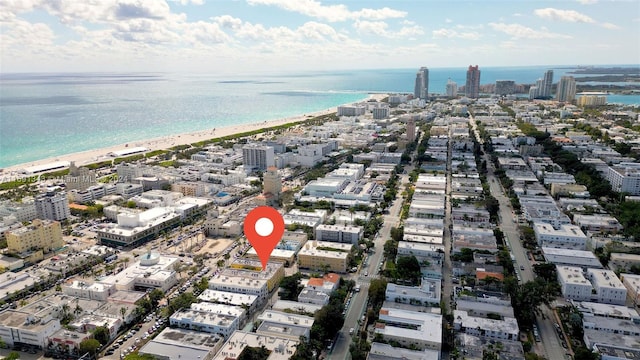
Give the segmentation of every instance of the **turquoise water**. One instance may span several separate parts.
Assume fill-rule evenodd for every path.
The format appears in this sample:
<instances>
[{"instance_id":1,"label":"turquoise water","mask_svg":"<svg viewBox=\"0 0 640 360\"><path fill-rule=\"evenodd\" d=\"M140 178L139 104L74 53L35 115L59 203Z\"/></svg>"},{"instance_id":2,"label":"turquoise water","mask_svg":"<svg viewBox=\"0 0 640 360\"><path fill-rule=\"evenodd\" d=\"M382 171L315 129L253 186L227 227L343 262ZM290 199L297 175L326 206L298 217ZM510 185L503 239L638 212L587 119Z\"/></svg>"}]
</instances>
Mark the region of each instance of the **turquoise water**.
<instances>
[{"instance_id":1,"label":"turquoise water","mask_svg":"<svg viewBox=\"0 0 640 360\"><path fill-rule=\"evenodd\" d=\"M322 72L282 75L239 76L232 78L209 75L145 74L89 74L0 74L0 168L66 154L158 137L234 125L254 123L309 113L365 99L368 92L412 92L417 69L401 69ZM487 68L481 68L481 84L507 79L514 80L518 83L532 83L551 67L544 66ZM465 82L466 68L430 69L430 92L443 93L449 77L461 86ZM610 96L609 101L619 103L640 104L640 95L627 96ZM573 68L557 66L554 70L554 82Z\"/></svg>"}]
</instances>

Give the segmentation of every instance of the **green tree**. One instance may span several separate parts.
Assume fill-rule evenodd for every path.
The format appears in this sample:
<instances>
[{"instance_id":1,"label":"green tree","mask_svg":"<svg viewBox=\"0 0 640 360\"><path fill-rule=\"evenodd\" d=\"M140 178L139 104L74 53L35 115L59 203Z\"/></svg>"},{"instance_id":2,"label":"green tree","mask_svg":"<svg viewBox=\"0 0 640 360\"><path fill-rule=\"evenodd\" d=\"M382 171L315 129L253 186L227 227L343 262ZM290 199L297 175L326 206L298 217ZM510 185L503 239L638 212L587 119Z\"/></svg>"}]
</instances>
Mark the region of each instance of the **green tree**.
<instances>
[{"instance_id":1,"label":"green tree","mask_svg":"<svg viewBox=\"0 0 640 360\"><path fill-rule=\"evenodd\" d=\"M94 339L96 340L101 344L106 344L108 343L110 339L110 335L109 330L107 327L103 326L97 326L93 332Z\"/></svg>"},{"instance_id":2,"label":"green tree","mask_svg":"<svg viewBox=\"0 0 640 360\"><path fill-rule=\"evenodd\" d=\"M85 339L80 343L79 347L81 355L84 354L88 353L92 355L93 356L95 356L97 351L101 346L100 342L98 340L94 339Z\"/></svg>"},{"instance_id":3,"label":"green tree","mask_svg":"<svg viewBox=\"0 0 640 360\"><path fill-rule=\"evenodd\" d=\"M176 311L182 308L189 308L193 302L194 303L198 302L197 297L191 292L186 292L181 294L169 302L169 313L172 314Z\"/></svg>"},{"instance_id":4,"label":"green tree","mask_svg":"<svg viewBox=\"0 0 640 360\"><path fill-rule=\"evenodd\" d=\"M369 288L368 292L368 296L370 303L376 313L381 308L386 296L385 293L386 293L387 281L383 279L372 279Z\"/></svg>"},{"instance_id":5,"label":"green tree","mask_svg":"<svg viewBox=\"0 0 640 360\"><path fill-rule=\"evenodd\" d=\"M154 360L158 359L154 356L149 354L139 354L138 352L134 352L129 354L123 359L126 360Z\"/></svg>"},{"instance_id":6,"label":"green tree","mask_svg":"<svg viewBox=\"0 0 640 360\"><path fill-rule=\"evenodd\" d=\"M397 278L403 280L411 282L413 284L418 284L422 276L419 263L415 256L402 256L397 259L396 264L396 269L395 274Z\"/></svg>"},{"instance_id":7,"label":"green tree","mask_svg":"<svg viewBox=\"0 0 640 360\"><path fill-rule=\"evenodd\" d=\"M156 288L152 290L149 294L149 299L153 308L156 308L161 300L164 298L164 292L161 290Z\"/></svg>"},{"instance_id":8,"label":"green tree","mask_svg":"<svg viewBox=\"0 0 640 360\"><path fill-rule=\"evenodd\" d=\"M271 352L263 345L260 347L251 347L249 346L245 347L236 360L266 360Z\"/></svg>"},{"instance_id":9,"label":"green tree","mask_svg":"<svg viewBox=\"0 0 640 360\"><path fill-rule=\"evenodd\" d=\"M549 282L553 282L557 281L557 275L556 268L555 264L551 263L538 263L533 265L533 269L537 276L538 276Z\"/></svg>"},{"instance_id":10,"label":"green tree","mask_svg":"<svg viewBox=\"0 0 640 360\"><path fill-rule=\"evenodd\" d=\"M7 356L5 359L6 360L16 360L20 358L20 353L19 353L15 351L11 351Z\"/></svg>"},{"instance_id":11,"label":"green tree","mask_svg":"<svg viewBox=\"0 0 640 360\"><path fill-rule=\"evenodd\" d=\"M600 359L600 355L596 353L591 351L585 347L583 346L579 346L581 347L576 348L574 354L574 360L598 360Z\"/></svg>"},{"instance_id":12,"label":"green tree","mask_svg":"<svg viewBox=\"0 0 640 360\"><path fill-rule=\"evenodd\" d=\"M304 287L300 285L300 281L302 278L302 274L299 272L289 276L283 278L280 283L281 292L279 294L280 298L284 300L291 300L296 301L299 294Z\"/></svg>"}]
</instances>

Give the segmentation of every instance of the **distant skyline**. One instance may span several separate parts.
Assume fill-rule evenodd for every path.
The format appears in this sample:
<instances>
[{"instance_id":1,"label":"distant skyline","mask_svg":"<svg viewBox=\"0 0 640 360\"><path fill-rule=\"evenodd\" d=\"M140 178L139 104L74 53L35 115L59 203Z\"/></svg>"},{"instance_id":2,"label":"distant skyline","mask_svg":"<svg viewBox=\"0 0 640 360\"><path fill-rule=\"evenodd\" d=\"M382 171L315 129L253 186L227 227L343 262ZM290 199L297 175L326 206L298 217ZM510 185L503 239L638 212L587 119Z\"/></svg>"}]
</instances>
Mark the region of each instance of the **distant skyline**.
<instances>
[{"instance_id":1,"label":"distant skyline","mask_svg":"<svg viewBox=\"0 0 640 360\"><path fill-rule=\"evenodd\" d=\"M357 69L439 67L494 66L640 64L640 2L584 0L572 1L385 1L371 0L349 1L285 0L101 0L93 2L70 0L0 0L0 72L75 72L94 71L117 72L135 71L158 72L187 72L221 74L244 74Z\"/></svg>"}]
</instances>

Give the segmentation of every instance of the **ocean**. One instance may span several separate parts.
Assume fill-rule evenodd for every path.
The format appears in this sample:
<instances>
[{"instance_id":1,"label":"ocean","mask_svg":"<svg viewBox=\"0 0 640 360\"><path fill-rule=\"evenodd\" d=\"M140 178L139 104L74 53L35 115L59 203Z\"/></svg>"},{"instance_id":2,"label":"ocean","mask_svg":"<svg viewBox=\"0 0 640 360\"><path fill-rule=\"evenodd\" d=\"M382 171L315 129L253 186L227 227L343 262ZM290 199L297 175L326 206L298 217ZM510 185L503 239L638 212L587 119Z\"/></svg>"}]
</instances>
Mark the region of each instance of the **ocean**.
<instances>
[{"instance_id":1,"label":"ocean","mask_svg":"<svg viewBox=\"0 0 640 360\"><path fill-rule=\"evenodd\" d=\"M225 77L196 74L121 73L0 74L0 168L62 155L157 137L234 125L254 123L309 113L365 99L370 92L412 92L417 68L410 69L367 70L297 73L298 74ZM481 67L481 84L492 83L498 80L514 80L518 83L533 83L549 69L554 69L554 82L574 68L562 67L531 66L527 67ZM446 81L450 78L461 86L465 84L466 68L430 68L429 92L444 93ZM612 95L612 102L640 105L640 95Z\"/></svg>"}]
</instances>

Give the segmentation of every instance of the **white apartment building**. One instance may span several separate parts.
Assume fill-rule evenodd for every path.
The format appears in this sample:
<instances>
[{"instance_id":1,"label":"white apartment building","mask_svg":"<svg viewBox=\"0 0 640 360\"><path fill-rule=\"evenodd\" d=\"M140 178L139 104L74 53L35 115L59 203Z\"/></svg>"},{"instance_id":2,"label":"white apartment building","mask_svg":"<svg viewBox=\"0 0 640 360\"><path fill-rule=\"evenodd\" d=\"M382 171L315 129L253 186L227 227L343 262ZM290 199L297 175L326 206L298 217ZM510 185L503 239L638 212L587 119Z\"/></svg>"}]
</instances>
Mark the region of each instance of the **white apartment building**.
<instances>
[{"instance_id":1,"label":"white apartment building","mask_svg":"<svg viewBox=\"0 0 640 360\"><path fill-rule=\"evenodd\" d=\"M264 171L271 166L275 166L275 152L273 147L259 144L248 144L242 147L243 155L243 163L245 168L258 170L260 171Z\"/></svg>"},{"instance_id":2,"label":"white apartment building","mask_svg":"<svg viewBox=\"0 0 640 360\"><path fill-rule=\"evenodd\" d=\"M208 312L189 309L183 309L174 313L169 320L171 326L186 329L209 333L217 334L227 339L234 331L238 330L239 324L239 318L235 316L226 314L217 314Z\"/></svg>"},{"instance_id":3,"label":"white apartment building","mask_svg":"<svg viewBox=\"0 0 640 360\"><path fill-rule=\"evenodd\" d=\"M420 350L427 349L440 350L442 346L442 315L438 314L413 311L389 308L381 308L379 316L381 323L377 323L374 330L375 334L379 334L387 341L391 340L396 341L405 346L412 346Z\"/></svg>"},{"instance_id":4,"label":"white apartment building","mask_svg":"<svg viewBox=\"0 0 640 360\"><path fill-rule=\"evenodd\" d=\"M257 296L258 301L264 301L268 293L267 284L267 280L263 279L250 279L239 276L221 275L223 274L216 276L209 279L209 289L235 293L253 295Z\"/></svg>"},{"instance_id":5,"label":"white apartment building","mask_svg":"<svg viewBox=\"0 0 640 360\"><path fill-rule=\"evenodd\" d=\"M422 278L421 286L417 287L397 285L398 284L388 283L385 292L385 300L388 301L402 303L419 306L439 306L441 298L441 279Z\"/></svg>"},{"instance_id":6,"label":"white apartment building","mask_svg":"<svg viewBox=\"0 0 640 360\"><path fill-rule=\"evenodd\" d=\"M557 231L552 225L540 222L534 222L533 227L537 242L541 247L564 248L568 249L585 250L586 248L587 237L578 226L572 225L561 225Z\"/></svg>"},{"instance_id":7,"label":"white apartment building","mask_svg":"<svg viewBox=\"0 0 640 360\"><path fill-rule=\"evenodd\" d=\"M65 220L71 215L67 197L65 192L60 192L56 193L52 192L47 192L49 193L39 195L35 199L35 206L38 219L45 219L59 221Z\"/></svg>"},{"instance_id":8,"label":"white apartment building","mask_svg":"<svg viewBox=\"0 0 640 360\"><path fill-rule=\"evenodd\" d=\"M627 293L627 289L612 270L592 269L587 269L587 276L591 281L596 292L596 301L602 303L624 305L626 301Z\"/></svg>"},{"instance_id":9,"label":"white apartment building","mask_svg":"<svg viewBox=\"0 0 640 360\"><path fill-rule=\"evenodd\" d=\"M640 195L640 164L634 164L624 163L624 166L622 163L618 166L609 167L605 177L610 183L614 191L627 193L630 195Z\"/></svg>"},{"instance_id":10,"label":"white apartment building","mask_svg":"<svg viewBox=\"0 0 640 360\"><path fill-rule=\"evenodd\" d=\"M298 340L301 336L310 339L310 331L314 321L313 317L270 310L266 310L257 318L262 322L256 331L256 333L270 336L277 336L294 340Z\"/></svg>"},{"instance_id":11,"label":"white apartment building","mask_svg":"<svg viewBox=\"0 0 640 360\"><path fill-rule=\"evenodd\" d=\"M556 266L558 281L561 287L562 294L565 298L580 301L591 301L593 287L584 275L581 268L570 266Z\"/></svg>"},{"instance_id":12,"label":"white apartment building","mask_svg":"<svg viewBox=\"0 0 640 360\"><path fill-rule=\"evenodd\" d=\"M360 239L362 239L363 233L363 228L359 226L349 226L329 225L321 224L315 228L315 240L342 243L349 243L355 245L357 245Z\"/></svg>"},{"instance_id":13,"label":"white apartment building","mask_svg":"<svg viewBox=\"0 0 640 360\"><path fill-rule=\"evenodd\" d=\"M501 320L497 320L472 316L467 313L467 311L459 310L454 310L454 329L458 331L483 338L518 341L519 329L516 319L511 317L506 317Z\"/></svg>"},{"instance_id":14,"label":"white apartment building","mask_svg":"<svg viewBox=\"0 0 640 360\"><path fill-rule=\"evenodd\" d=\"M404 241L400 241L398 245L397 256L415 256L419 261L427 259L433 261L434 258L439 261L443 258L444 254L444 245L440 244L422 243L417 243Z\"/></svg>"}]
</instances>

